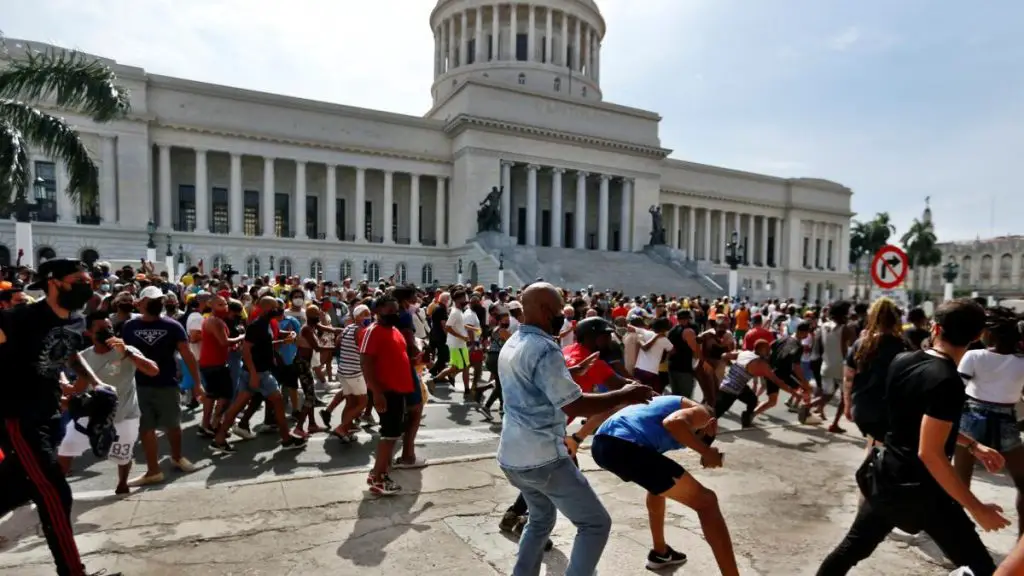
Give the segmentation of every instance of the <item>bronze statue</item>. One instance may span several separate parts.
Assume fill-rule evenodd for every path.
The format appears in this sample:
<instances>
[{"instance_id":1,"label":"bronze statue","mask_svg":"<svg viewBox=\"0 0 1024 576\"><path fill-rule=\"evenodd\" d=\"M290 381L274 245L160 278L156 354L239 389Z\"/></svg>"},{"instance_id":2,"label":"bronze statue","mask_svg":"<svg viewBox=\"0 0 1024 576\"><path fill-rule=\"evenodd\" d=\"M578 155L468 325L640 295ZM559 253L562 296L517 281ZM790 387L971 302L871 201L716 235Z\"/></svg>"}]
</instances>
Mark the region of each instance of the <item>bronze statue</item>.
<instances>
[{"instance_id":1,"label":"bronze statue","mask_svg":"<svg viewBox=\"0 0 1024 576\"><path fill-rule=\"evenodd\" d=\"M478 232L494 231L501 232L501 211L500 200L503 193L503 187L492 187L492 189L481 203L478 212Z\"/></svg>"},{"instance_id":2,"label":"bronze statue","mask_svg":"<svg viewBox=\"0 0 1024 576\"><path fill-rule=\"evenodd\" d=\"M665 231L662 218L661 207L659 206L652 205L649 209L652 219L652 229L649 244L653 246L656 245L665 245Z\"/></svg>"}]
</instances>

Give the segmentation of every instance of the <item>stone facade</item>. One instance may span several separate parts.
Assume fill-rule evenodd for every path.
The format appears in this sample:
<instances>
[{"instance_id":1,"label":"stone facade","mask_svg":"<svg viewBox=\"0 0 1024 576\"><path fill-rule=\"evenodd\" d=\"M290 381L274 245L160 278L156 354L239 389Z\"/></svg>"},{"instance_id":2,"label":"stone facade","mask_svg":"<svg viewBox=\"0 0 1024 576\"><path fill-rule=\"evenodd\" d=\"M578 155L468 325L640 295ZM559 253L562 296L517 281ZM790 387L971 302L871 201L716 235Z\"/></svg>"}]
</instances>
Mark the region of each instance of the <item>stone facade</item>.
<instances>
[{"instance_id":1,"label":"stone facade","mask_svg":"<svg viewBox=\"0 0 1024 576\"><path fill-rule=\"evenodd\" d=\"M959 274L954 284L956 291L977 291L982 295L1003 298L1021 297L1024 293L1024 236L1014 235L968 241L942 243L938 245L943 255L943 264L951 260L959 264ZM926 289L934 293L941 294L943 289L943 265L928 269L924 277L928 279Z\"/></svg>"}]
</instances>

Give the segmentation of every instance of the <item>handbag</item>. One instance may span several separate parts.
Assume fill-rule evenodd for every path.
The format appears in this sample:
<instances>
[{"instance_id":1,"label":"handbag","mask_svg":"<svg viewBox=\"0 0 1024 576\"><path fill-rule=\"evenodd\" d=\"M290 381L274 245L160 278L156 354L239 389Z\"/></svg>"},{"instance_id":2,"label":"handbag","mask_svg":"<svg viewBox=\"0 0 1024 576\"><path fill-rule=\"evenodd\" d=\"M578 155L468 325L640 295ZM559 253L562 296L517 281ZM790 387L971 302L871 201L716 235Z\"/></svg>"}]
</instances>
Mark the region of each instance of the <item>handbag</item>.
<instances>
[{"instance_id":1,"label":"handbag","mask_svg":"<svg viewBox=\"0 0 1024 576\"><path fill-rule=\"evenodd\" d=\"M901 481L885 462L884 449L874 447L856 472L855 477L862 494L872 507L879 512L896 527L909 534L917 534L926 526L928 516L934 505L934 497L940 497L931 486L919 481Z\"/></svg>"}]
</instances>

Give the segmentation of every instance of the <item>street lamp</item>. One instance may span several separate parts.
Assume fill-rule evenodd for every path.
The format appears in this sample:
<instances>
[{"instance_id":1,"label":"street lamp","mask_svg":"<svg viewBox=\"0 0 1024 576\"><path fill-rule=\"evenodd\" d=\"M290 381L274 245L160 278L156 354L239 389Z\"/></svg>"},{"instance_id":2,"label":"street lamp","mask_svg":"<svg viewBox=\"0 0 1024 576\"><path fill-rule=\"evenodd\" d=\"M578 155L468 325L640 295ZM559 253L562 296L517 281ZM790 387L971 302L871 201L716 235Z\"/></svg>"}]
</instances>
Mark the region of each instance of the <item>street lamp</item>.
<instances>
[{"instance_id":1,"label":"street lamp","mask_svg":"<svg viewBox=\"0 0 1024 576\"><path fill-rule=\"evenodd\" d=\"M174 270L174 256L172 248L172 239L170 234L167 234L166 239L165 266L168 275L170 276Z\"/></svg>"},{"instance_id":2,"label":"street lamp","mask_svg":"<svg viewBox=\"0 0 1024 576\"><path fill-rule=\"evenodd\" d=\"M728 289L730 299L736 299L738 290L738 267L744 260L745 247L739 243L739 235L737 231L733 231L731 237L731 241L726 244L726 253L725 262L729 266L728 281Z\"/></svg>"},{"instance_id":3,"label":"street lamp","mask_svg":"<svg viewBox=\"0 0 1024 576\"><path fill-rule=\"evenodd\" d=\"M499 289L504 288L505 285L504 280L504 257L503 252L499 252L499 256L498 263L499 261L498 274L498 281Z\"/></svg>"},{"instance_id":4,"label":"street lamp","mask_svg":"<svg viewBox=\"0 0 1024 576\"><path fill-rule=\"evenodd\" d=\"M827 281L825 285L825 304L831 302L832 294L834 290L834 285L832 281Z\"/></svg>"},{"instance_id":5,"label":"street lamp","mask_svg":"<svg viewBox=\"0 0 1024 576\"><path fill-rule=\"evenodd\" d=\"M771 293L772 287L772 278L771 273L769 270L766 275L765 288L766 292Z\"/></svg>"},{"instance_id":6,"label":"street lamp","mask_svg":"<svg viewBox=\"0 0 1024 576\"><path fill-rule=\"evenodd\" d=\"M954 295L954 283L958 276L960 266L957 263L955 257L951 255L947 263L943 265L943 278L945 282L944 287L944 301L952 300Z\"/></svg>"},{"instance_id":7,"label":"street lamp","mask_svg":"<svg viewBox=\"0 0 1024 576\"><path fill-rule=\"evenodd\" d=\"M457 283L461 285L463 282L463 261L459 257L457 265Z\"/></svg>"},{"instance_id":8,"label":"street lamp","mask_svg":"<svg viewBox=\"0 0 1024 576\"><path fill-rule=\"evenodd\" d=\"M155 242L154 236L156 232L156 225L151 219L147 223L146 229L148 236L146 255L146 261L153 263L156 259L156 250L157 246Z\"/></svg>"},{"instance_id":9,"label":"street lamp","mask_svg":"<svg viewBox=\"0 0 1024 576\"><path fill-rule=\"evenodd\" d=\"M270 254L269 259L269 273L271 277L275 277L276 275L276 270L274 266L275 260L274 256Z\"/></svg>"},{"instance_id":10,"label":"street lamp","mask_svg":"<svg viewBox=\"0 0 1024 576\"><path fill-rule=\"evenodd\" d=\"M368 281L368 263L366 259L364 259L362 263L362 268L363 280L364 282Z\"/></svg>"},{"instance_id":11,"label":"street lamp","mask_svg":"<svg viewBox=\"0 0 1024 576\"><path fill-rule=\"evenodd\" d=\"M185 274L185 256L183 246L182 244L179 244L178 250L177 261L177 275L179 279Z\"/></svg>"}]
</instances>

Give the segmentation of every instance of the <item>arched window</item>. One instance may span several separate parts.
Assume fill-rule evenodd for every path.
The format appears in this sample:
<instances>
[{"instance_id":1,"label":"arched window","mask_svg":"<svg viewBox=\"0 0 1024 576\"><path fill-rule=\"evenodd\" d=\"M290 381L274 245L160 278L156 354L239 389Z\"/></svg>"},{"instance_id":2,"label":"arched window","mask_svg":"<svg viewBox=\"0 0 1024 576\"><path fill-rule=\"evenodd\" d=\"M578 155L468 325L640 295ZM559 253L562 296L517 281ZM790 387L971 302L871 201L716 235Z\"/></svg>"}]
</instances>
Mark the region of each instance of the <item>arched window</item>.
<instances>
[{"instance_id":1,"label":"arched window","mask_svg":"<svg viewBox=\"0 0 1024 576\"><path fill-rule=\"evenodd\" d=\"M1007 288L1011 286L1012 282L1011 276L1012 272L1012 264L1013 258L1011 254L1005 254L1001 256L999 267L999 285L1002 287Z\"/></svg>"},{"instance_id":2,"label":"arched window","mask_svg":"<svg viewBox=\"0 0 1024 576\"><path fill-rule=\"evenodd\" d=\"M961 264L959 270L959 278L962 286L966 287L971 285L972 265L972 258L968 255L962 258Z\"/></svg>"},{"instance_id":3,"label":"arched window","mask_svg":"<svg viewBox=\"0 0 1024 576\"><path fill-rule=\"evenodd\" d=\"M423 285L429 285L434 283L433 266L428 263L423 265L422 269L421 280Z\"/></svg>"},{"instance_id":4,"label":"arched window","mask_svg":"<svg viewBox=\"0 0 1024 576\"><path fill-rule=\"evenodd\" d=\"M980 270L979 282L980 286L985 287L992 285L993 273L993 259L991 255L986 254L982 256Z\"/></svg>"},{"instance_id":5,"label":"arched window","mask_svg":"<svg viewBox=\"0 0 1024 576\"><path fill-rule=\"evenodd\" d=\"M260 261L258 257L254 256L251 256L246 259L245 266L245 274L251 278L259 277L260 273Z\"/></svg>"},{"instance_id":6,"label":"arched window","mask_svg":"<svg viewBox=\"0 0 1024 576\"><path fill-rule=\"evenodd\" d=\"M340 280L343 281L347 278L351 278L352 274L352 261L346 259L341 262L340 267Z\"/></svg>"},{"instance_id":7,"label":"arched window","mask_svg":"<svg viewBox=\"0 0 1024 576\"><path fill-rule=\"evenodd\" d=\"M518 75L518 84L521 85L525 85L526 83L526 76L523 72Z\"/></svg>"},{"instance_id":8,"label":"arched window","mask_svg":"<svg viewBox=\"0 0 1024 576\"><path fill-rule=\"evenodd\" d=\"M90 267L99 260L99 256L98 252L94 249L88 248L90 249L84 249L80 254L80 260L85 264Z\"/></svg>"},{"instance_id":9,"label":"arched window","mask_svg":"<svg viewBox=\"0 0 1024 576\"><path fill-rule=\"evenodd\" d=\"M323 271L323 266L319 259L313 259L310 264L310 277L318 280L322 277Z\"/></svg>"},{"instance_id":10,"label":"arched window","mask_svg":"<svg viewBox=\"0 0 1024 576\"><path fill-rule=\"evenodd\" d=\"M56 253L52 248L48 247L42 247L38 249L35 261L36 266L42 263L52 259L56 258Z\"/></svg>"},{"instance_id":11,"label":"arched window","mask_svg":"<svg viewBox=\"0 0 1024 576\"><path fill-rule=\"evenodd\" d=\"M478 285L478 267L476 261L471 261L469 267L469 278L472 285L474 286Z\"/></svg>"},{"instance_id":12,"label":"arched window","mask_svg":"<svg viewBox=\"0 0 1024 576\"><path fill-rule=\"evenodd\" d=\"M559 78L555 78L554 81L554 89L556 92L561 90L561 79Z\"/></svg>"},{"instance_id":13,"label":"arched window","mask_svg":"<svg viewBox=\"0 0 1024 576\"><path fill-rule=\"evenodd\" d=\"M368 280L375 283L379 282L380 278L380 264L375 261L371 261L368 266Z\"/></svg>"},{"instance_id":14,"label":"arched window","mask_svg":"<svg viewBox=\"0 0 1024 576\"><path fill-rule=\"evenodd\" d=\"M11 260L11 253L8 247L0 244L0 266L7 267L11 266L13 264Z\"/></svg>"},{"instance_id":15,"label":"arched window","mask_svg":"<svg viewBox=\"0 0 1024 576\"><path fill-rule=\"evenodd\" d=\"M218 255L213 256L212 263L212 270L222 271L228 264L226 258L222 255Z\"/></svg>"},{"instance_id":16,"label":"arched window","mask_svg":"<svg viewBox=\"0 0 1024 576\"><path fill-rule=\"evenodd\" d=\"M292 276L292 263L290 259L286 258L281 258L278 262L278 274L290 277Z\"/></svg>"},{"instance_id":17,"label":"arched window","mask_svg":"<svg viewBox=\"0 0 1024 576\"><path fill-rule=\"evenodd\" d=\"M407 268L405 263L398 263L396 267L395 274L396 278L395 279L396 284L402 284L406 283L407 279Z\"/></svg>"}]
</instances>

